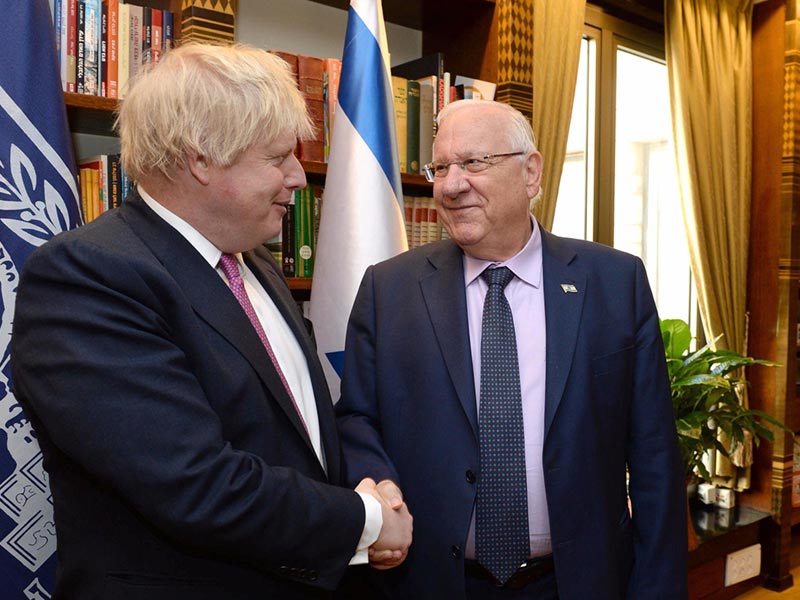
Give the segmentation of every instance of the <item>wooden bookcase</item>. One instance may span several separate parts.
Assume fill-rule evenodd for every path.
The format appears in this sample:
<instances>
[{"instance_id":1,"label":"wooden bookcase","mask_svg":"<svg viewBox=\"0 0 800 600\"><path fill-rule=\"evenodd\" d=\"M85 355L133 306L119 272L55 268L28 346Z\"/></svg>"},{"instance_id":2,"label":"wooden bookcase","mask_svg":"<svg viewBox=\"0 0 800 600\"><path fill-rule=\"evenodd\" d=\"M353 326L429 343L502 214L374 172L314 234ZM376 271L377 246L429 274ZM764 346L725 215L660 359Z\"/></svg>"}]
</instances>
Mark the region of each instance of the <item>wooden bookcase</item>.
<instances>
[{"instance_id":1,"label":"wooden bookcase","mask_svg":"<svg viewBox=\"0 0 800 600\"><path fill-rule=\"evenodd\" d=\"M383 0L384 16L387 21L422 31L423 53L445 51L447 69L455 73L497 82L497 51L498 19L495 0ZM117 101L113 99L70 93L64 93L71 131L78 133L108 136L113 134L113 122ZM403 173L401 177L404 193L413 196L432 196L432 186L422 175ZM180 39L182 0L136 0L137 4L170 10L175 14L175 39ZM327 163L302 161L309 183L324 184L327 168ZM289 286L299 301L309 298L312 281L307 278L289 278ZM349 0L311 0L347 11ZM237 0L240 4L259 0ZM440 18L444 14L449 16L445 19Z\"/></svg>"}]
</instances>

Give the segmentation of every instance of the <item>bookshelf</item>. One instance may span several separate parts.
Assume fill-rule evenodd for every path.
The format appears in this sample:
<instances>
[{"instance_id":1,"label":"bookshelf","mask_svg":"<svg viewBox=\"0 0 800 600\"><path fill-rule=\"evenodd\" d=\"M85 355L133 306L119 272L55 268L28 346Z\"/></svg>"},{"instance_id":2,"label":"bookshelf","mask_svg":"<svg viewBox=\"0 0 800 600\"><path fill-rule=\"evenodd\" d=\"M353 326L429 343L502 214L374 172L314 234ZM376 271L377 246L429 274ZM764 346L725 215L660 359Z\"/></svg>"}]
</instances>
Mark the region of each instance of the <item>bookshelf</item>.
<instances>
[{"instance_id":1,"label":"bookshelf","mask_svg":"<svg viewBox=\"0 0 800 600\"><path fill-rule=\"evenodd\" d=\"M382 0L387 29L398 26L415 29L421 38L421 53L444 51L448 70L455 74L498 82L498 36L502 36L498 22L515 18L507 9L505 16L494 0ZM70 127L73 133L107 136L113 135L113 122L117 101L113 99L70 93L64 93ZM404 194L410 196L432 196L432 186L421 174L401 173L401 180ZM188 0L134 0L139 4L173 11L175 15L175 39L181 39L181 14ZM309 183L324 185L327 169L326 162L301 161ZM289 278L289 285L298 301L310 297L311 278ZM339 11L345 20L350 0L305 0L306 5L330 7ZM264 10L256 0L229 1L220 4L230 4L236 9L238 19L242 11ZM263 47L269 47L269 41L244 39L237 40ZM403 57L409 50L404 46L393 58ZM522 95L530 105L531 92L523 90ZM532 0L520 3L500 3L510 5L532 5ZM193 4L204 5L204 0L193 0ZM314 24L308 24L308 32L314 31ZM509 57L514 48L507 47L506 53ZM395 37L399 40L406 31L401 31ZM508 76L510 82L520 78ZM524 99L521 107L527 108ZM448 19L440 18L447 13ZM267 6L268 11L275 7Z\"/></svg>"}]
</instances>

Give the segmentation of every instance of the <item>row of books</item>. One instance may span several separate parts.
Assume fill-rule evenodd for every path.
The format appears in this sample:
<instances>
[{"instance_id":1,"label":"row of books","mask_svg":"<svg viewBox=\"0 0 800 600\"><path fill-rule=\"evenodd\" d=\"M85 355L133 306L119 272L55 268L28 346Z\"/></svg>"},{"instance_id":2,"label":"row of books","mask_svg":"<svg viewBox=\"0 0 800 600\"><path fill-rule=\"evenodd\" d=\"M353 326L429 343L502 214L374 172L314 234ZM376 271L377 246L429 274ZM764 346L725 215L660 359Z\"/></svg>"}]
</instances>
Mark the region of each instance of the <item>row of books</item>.
<instances>
[{"instance_id":1,"label":"row of books","mask_svg":"<svg viewBox=\"0 0 800 600\"><path fill-rule=\"evenodd\" d=\"M424 245L428 243L449 238L447 231L438 220L438 215L433 198L427 197L410 196L406 195L404 199L404 213L406 233L409 249Z\"/></svg>"},{"instance_id":2,"label":"row of books","mask_svg":"<svg viewBox=\"0 0 800 600\"><path fill-rule=\"evenodd\" d=\"M323 186L308 184L306 188L294 192L293 200L288 207L287 213L283 220L282 230L280 234L266 243L277 262L282 265L283 272L286 277L305 278L313 277L314 264L323 196ZM448 234L439 222L433 198L428 197L404 196L404 216L409 249L447 238Z\"/></svg>"},{"instance_id":3,"label":"row of books","mask_svg":"<svg viewBox=\"0 0 800 600\"><path fill-rule=\"evenodd\" d=\"M392 83L398 153L401 172L422 174L422 166L431 161L433 140L436 132L436 118L440 110L451 101L462 99L494 99L496 85L491 82L460 76L451 79L451 74L444 70L444 54L435 53L392 67Z\"/></svg>"},{"instance_id":4,"label":"row of books","mask_svg":"<svg viewBox=\"0 0 800 600\"><path fill-rule=\"evenodd\" d=\"M341 60L336 58L322 58L279 50L270 50L288 63L296 77L299 88L303 94L311 118L314 124L316 136L311 140L301 141L298 145L298 158L308 161L327 162L330 150L330 140L333 127L341 70Z\"/></svg>"},{"instance_id":5,"label":"row of books","mask_svg":"<svg viewBox=\"0 0 800 600\"><path fill-rule=\"evenodd\" d=\"M119 154L105 154L82 158L78 162L81 204L85 223L89 222L104 212L119 205L129 193L132 183L125 173L121 163Z\"/></svg>"},{"instance_id":6,"label":"row of books","mask_svg":"<svg viewBox=\"0 0 800 600\"><path fill-rule=\"evenodd\" d=\"M134 76L141 65L151 62L158 62L163 53L172 48L174 15L171 11L142 6L121 0L54 0L53 14L63 91L113 98L122 98L128 80Z\"/></svg>"},{"instance_id":7,"label":"row of books","mask_svg":"<svg viewBox=\"0 0 800 600\"><path fill-rule=\"evenodd\" d=\"M282 267L283 273L287 277L309 278L313 276L313 271L323 191L323 187L315 184L308 184L305 188L295 191L291 202L287 208L287 213L284 217L280 234L266 243L276 260Z\"/></svg>"}]
</instances>

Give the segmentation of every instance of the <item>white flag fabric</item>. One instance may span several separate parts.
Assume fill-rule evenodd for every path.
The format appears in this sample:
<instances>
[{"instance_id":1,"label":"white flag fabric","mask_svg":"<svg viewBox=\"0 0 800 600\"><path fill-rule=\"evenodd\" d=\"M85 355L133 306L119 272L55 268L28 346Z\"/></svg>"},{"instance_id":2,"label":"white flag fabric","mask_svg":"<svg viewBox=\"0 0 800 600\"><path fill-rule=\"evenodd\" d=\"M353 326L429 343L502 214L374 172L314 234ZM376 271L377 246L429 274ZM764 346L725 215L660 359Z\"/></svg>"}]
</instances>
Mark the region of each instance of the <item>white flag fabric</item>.
<instances>
[{"instance_id":1,"label":"white flag fabric","mask_svg":"<svg viewBox=\"0 0 800 600\"><path fill-rule=\"evenodd\" d=\"M347 321L364 271L370 265L391 257L407 249L402 206L402 192L398 161L387 42L380 0L351 0L343 57L337 109L323 199L310 308L319 354L334 401L338 401Z\"/></svg>"}]
</instances>

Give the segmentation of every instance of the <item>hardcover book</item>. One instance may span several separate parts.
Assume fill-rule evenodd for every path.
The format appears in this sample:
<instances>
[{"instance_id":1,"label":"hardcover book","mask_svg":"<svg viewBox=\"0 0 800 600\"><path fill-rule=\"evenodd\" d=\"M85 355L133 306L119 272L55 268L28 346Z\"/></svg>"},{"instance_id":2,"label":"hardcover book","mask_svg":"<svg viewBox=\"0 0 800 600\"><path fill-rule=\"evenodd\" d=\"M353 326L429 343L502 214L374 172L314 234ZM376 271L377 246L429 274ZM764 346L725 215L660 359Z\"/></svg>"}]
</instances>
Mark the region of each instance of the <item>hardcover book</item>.
<instances>
[{"instance_id":1,"label":"hardcover book","mask_svg":"<svg viewBox=\"0 0 800 600\"><path fill-rule=\"evenodd\" d=\"M392 81L393 99L395 118L395 128L399 166L401 172L408 172L407 155L407 133L408 123L407 100L407 86L408 80L403 77L392 75Z\"/></svg>"},{"instance_id":2,"label":"hardcover book","mask_svg":"<svg viewBox=\"0 0 800 600\"><path fill-rule=\"evenodd\" d=\"M299 88L305 99L309 114L313 122L315 131L313 139L299 141L299 152L301 160L324 162L324 62L322 58L304 55L297 55L297 74Z\"/></svg>"},{"instance_id":3,"label":"hardcover book","mask_svg":"<svg viewBox=\"0 0 800 600\"><path fill-rule=\"evenodd\" d=\"M420 173L420 84L415 80L407 80L407 168L409 173Z\"/></svg>"}]
</instances>

